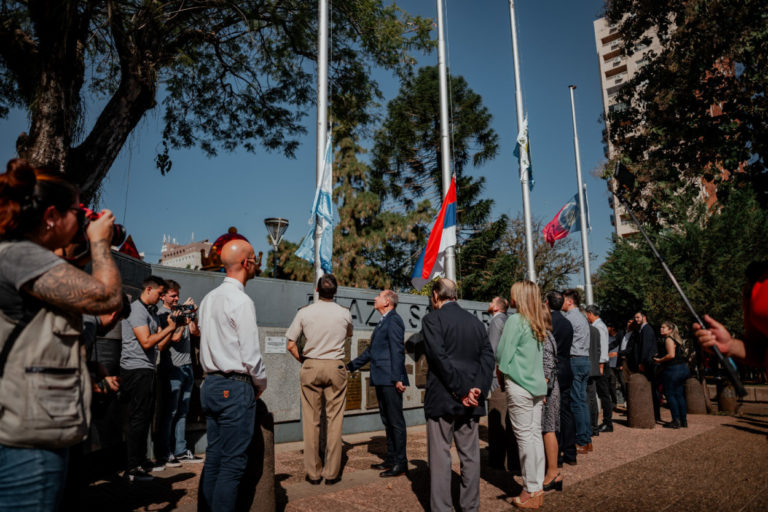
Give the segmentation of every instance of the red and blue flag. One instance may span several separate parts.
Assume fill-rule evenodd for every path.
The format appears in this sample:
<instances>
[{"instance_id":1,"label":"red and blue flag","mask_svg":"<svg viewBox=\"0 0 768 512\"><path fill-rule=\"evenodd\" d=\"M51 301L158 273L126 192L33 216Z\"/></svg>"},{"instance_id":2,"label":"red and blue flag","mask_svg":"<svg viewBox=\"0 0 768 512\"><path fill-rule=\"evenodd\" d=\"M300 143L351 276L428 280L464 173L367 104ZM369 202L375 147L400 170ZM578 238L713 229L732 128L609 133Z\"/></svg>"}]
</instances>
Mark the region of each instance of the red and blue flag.
<instances>
[{"instance_id":1,"label":"red and blue flag","mask_svg":"<svg viewBox=\"0 0 768 512\"><path fill-rule=\"evenodd\" d=\"M572 232L580 231L581 227L580 220L578 200L578 194L575 194L558 212L552 220L546 225L542 231L546 241L552 247L555 241L566 237ZM584 191L585 203L585 208L587 219L588 230L591 229L589 225L589 212L586 199L586 186Z\"/></svg>"},{"instance_id":2,"label":"red and blue flag","mask_svg":"<svg viewBox=\"0 0 768 512\"><path fill-rule=\"evenodd\" d=\"M413 286L418 290L437 276L441 276L444 268L445 251L449 247L456 245L456 218L457 211L455 178L452 178L440 211L435 220L427 241L426 247L419 257L411 277Z\"/></svg>"}]
</instances>

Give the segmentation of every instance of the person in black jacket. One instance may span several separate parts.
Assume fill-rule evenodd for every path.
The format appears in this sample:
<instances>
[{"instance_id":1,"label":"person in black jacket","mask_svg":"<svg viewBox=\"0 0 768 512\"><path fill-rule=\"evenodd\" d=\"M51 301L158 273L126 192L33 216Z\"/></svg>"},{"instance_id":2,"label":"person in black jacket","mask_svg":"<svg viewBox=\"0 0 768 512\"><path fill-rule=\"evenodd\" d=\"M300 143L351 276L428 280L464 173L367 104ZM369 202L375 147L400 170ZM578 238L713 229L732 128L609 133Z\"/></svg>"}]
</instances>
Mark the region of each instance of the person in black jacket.
<instances>
[{"instance_id":1,"label":"person in black jacket","mask_svg":"<svg viewBox=\"0 0 768 512\"><path fill-rule=\"evenodd\" d=\"M563 463L575 465L577 461L575 420L571 408L571 395L570 391L573 375L570 364L570 355L573 338L573 325L562 315L561 310L564 300L562 293L558 291L550 291L546 296L546 301L551 311L552 323L552 333L555 339L557 347L557 359L558 385L560 389L560 431L557 432L559 449L558 466L562 466Z\"/></svg>"},{"instance_id":2,"label":"person in black jacket","mask_svg":"<svg viewBox=\"0 0 768 512\"><path fill-rule=\"evenodd\" d=\"M456 283L443 277L434 284L431 295L431 302L434 310L422 319L422 332L428 365L428 371L424 409L427 422L428 459L430 471L430 505L433 512L452 511L450 441L455 441L461 462L460 506L463 511L479 510L480 457L478 427L479 418L486 414L484 400L489 390L491 374L495 367L493 351L484 326L475 316L462 309L457 303Z\"/></svg>"},{"instance_id":3,"label":"person in black jacket","mask_svg":"<svg viewBox=\"0 0 768 512\"><path fill-rule=\"evenodd\" d=\"M638 311L635 315L634 319L636 324L639 328L633 347L633 359L636 366L633 370L637 372L642 373L646 376L651 384L654 415L657 422L661 421L660 410L659 382L656 376L656 364L653 359L657 354L657 340L655 332L652 326L647 322L647 318L644 312Z\"/></svg>"},{"instance_id":4,"label":"person in black jacket","mask_svg":"<svg viewBox=\"0 0 768 512\"><path fill-rule=\"evenodd\" d=\"M370 382L375 388L382 421L385 427L387 446L387 452L383 463L372 465L374 469L384 470L379 476L384 477L398 476L407 472L406 441L406 426L403 414L403 392L410 383L405 369L404 322L395 309L398 303L398 295L391 290L383 290L374 301L374 308L383 316L372 333L371 342L367 349L346 367L352 373L370 361Z\"/></svg>"}]
</instances>

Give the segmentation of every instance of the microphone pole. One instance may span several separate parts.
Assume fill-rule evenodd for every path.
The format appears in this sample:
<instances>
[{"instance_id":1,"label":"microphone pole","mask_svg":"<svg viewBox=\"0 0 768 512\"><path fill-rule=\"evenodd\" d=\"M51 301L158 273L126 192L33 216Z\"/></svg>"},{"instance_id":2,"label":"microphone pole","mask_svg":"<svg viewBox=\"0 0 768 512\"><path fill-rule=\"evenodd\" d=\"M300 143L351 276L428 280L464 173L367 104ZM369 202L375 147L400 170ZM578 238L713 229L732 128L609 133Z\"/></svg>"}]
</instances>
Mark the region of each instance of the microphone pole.
<instances>
[{"instance_id":1,"label":"microphone pole","mask_svg":"<svg viewBox=\"0 0 768 512\"><path fill-rule=\"evenodd\" d=\"M630 207L629 203L624 197L622 189L627 187L628 183L622 183L623 179L629 172L620 162L617 162L614 175L616 183L614 189L614 193L629 214L648 245L658 260L680 296L697 323L703 327L707 325L700 317L694 309L691 303L679 284L676 278L667 265L665 261L647 234L645 230ZM732 359L725 357L715 344L712 348L716 357L721 365L725 370L729 380L733 385L738 396L742 397L747 394L738 374L736 366ZM696 351L701 350L696 344Z\"/></svg>"}]
</instances>

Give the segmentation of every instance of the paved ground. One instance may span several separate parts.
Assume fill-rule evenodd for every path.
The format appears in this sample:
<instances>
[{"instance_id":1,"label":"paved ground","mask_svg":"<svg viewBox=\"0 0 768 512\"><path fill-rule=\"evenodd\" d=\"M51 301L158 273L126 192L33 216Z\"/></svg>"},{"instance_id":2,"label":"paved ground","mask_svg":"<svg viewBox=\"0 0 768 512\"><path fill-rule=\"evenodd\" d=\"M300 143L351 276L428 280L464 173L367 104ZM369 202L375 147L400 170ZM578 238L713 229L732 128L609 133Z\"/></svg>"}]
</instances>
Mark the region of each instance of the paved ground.
<instances>
[{"instance_id":1,"label":"paved ground","mask_svg":"<svg viewBox=\"0 0 768 512\"><path fill-rule=\"evenodd\" d=\"M746 415L740 418L725 416L689 416L689 429L674 430L659 428L647 430L628 429L619 414L615 432L594 438L594 453L579 457L578 465L563 467L564 492L547 494L544 509L561 511L662 510L706 510L768 511L768 406L744 408ZM383 480L369 465L380 461L385 449L382 432L344 436L345 465L342 482L332 486L312 486L303 480L301 443L276 445L276 486L278 509L288 511L406 511L428 509L428 481L425 428L421 426L410 428L408 434L409 475ZM89 487L84 505L85 510L196 510L197 485L201 465L196 465L160 472L155 482L129 485L119 479L97 481ZM513 510L508 500L520 492L519 478L503 471L484 469L481 481L481 510ZM458 459L454 457L454 500L458 492ZM487 452L485 440L481 440L484 467ZM481 425L481 439L486 437L485 425Z\"/></svg>"}]
</instances>

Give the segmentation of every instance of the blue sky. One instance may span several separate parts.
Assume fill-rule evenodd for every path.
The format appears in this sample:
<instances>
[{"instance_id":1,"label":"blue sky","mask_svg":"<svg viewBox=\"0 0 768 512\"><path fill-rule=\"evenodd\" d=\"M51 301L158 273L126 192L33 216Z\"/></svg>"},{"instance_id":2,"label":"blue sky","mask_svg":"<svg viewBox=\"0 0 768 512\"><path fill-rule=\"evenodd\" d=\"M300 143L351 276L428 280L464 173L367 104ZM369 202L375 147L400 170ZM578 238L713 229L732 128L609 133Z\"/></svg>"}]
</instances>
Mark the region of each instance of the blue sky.
<instances>
[{"instance_id":1,"label":"blue sky","mask_svg":"<svg viewBox=\"0 0 768 512\"><path fill-rule=\"evenodd\" d=\"M168 176L161 176L153 161L160 145L161 112L158 108L144 117L112 167L102 189L101 206L111 208L129 231L148 262L157 262L164 233L176 238L179 243L217 237L233 224L252 241L257 251L264 251L264 267L269 248L263 218L276 216L287 217L291 224L285 237L297 243L304 234L315 187L314 110L305 119L310 129L294 159L261 150L255 154L239 151L208 158L199 149L172 151L173 167ZM611 227L607 188L591 172L603 162L600 79L592 22L600 15L604 3L598 0L516 1L523 100L528 115L535 184L531 197L533 217L548 221L576 191L575 161L568 84L576 84L576 106L582 170L589 192L592 227L589 249L597 258L593 270L602 262L610 246ZM500 151L496 159L469 173L486 177L485 196L495 200L494 217L503 214L514 216L522 211L521 190L516 159L513 154L517 134L514 80L508 4L505 0L446 1L448 64L453 74L463 75L493 114L493 127L499 133ZM24 113L16 111L0 122L0 157L5 161L15 156L15 140L28 126ZM399 3L408 12L436 18L435 1L412 0ZM389 74L376 73L387 101L396 95L400 85ZM419 56L418 65L435 65L437 53ZM574 284L582 284L582 275L573 278Z\"/></svg>"}]
</instances>

